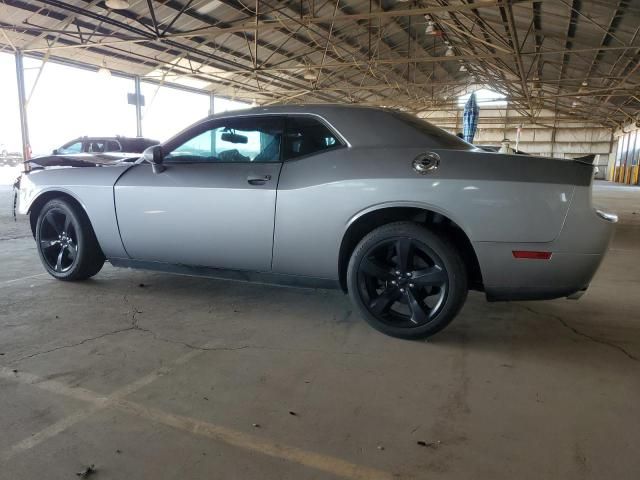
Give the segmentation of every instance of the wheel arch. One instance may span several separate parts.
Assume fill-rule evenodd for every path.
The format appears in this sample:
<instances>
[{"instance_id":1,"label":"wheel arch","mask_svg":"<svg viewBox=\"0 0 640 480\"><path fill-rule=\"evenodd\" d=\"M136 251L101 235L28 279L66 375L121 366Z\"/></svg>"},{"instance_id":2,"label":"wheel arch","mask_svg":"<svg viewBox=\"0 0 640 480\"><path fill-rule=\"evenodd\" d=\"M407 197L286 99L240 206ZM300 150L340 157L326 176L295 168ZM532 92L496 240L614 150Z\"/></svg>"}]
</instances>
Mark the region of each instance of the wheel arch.
<instances>
[{"instance_id":1,"label":"wheel arch","mask_svg":"<svg viewBox=\"0 0 640 480\"><path fill-rule=\"evenodd\" d=\"M67 200L68 201L79 209L84 214L91 224L89 216L83 204L71 193L67 191L59 189L50 189L42 192L33 200L28 209L31 230L34 237L35 238L37 219L42 209L50 200L58 198Z\"/></svg>"},{"instance_id":2,"label":"wheel arch","mask_svg":"<svg viewBox=\"0 0 640 480\"><path fill-rule=\"evenodd\" d=\"M360 212L351 219L342 238L339 251L338 264L339 283L343 291L347 293L347 284L346 279L349 260L353 251L362 238L375 229L386 224L399 221L411 221L424 226L430 230L447 238L461 255L468 274L470 288L483 291L482 275L476 252L466 231L447 214L427 206L405 203L380 205Z\"/></svg>"}]
</instances>

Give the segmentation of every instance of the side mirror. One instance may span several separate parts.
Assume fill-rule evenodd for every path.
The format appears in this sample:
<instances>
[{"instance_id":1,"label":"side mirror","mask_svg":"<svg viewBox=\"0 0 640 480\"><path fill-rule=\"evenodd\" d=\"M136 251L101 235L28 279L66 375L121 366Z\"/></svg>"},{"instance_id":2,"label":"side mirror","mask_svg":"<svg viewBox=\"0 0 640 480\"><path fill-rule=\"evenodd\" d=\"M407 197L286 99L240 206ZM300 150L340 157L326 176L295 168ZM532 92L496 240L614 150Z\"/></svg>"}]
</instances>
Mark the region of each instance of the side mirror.
<instances>
[{"instance_id":1,"label":"side mirror","mask_svg":"<svg viewBox=\"0 0 640 480\"><path fill-rule=\"evenodd\" d=\"M149 147L145 149L142 156L145 161L149 162L152 166L153 172L157 174L162 172L167 168L163 165L164 155L163 157L162 147L159 145L155 145Z\"/></svg>"},{"instance_id":2,"label":"side mirror","mask_svg":"<svg viewBox=\"0 0 640 480\"><path fill-rule=\"evenodd\" d=\"M59 154L59 150L58 149L54 149L52 152L52 155L57 155Z\"/></svg>"}]
</instances>

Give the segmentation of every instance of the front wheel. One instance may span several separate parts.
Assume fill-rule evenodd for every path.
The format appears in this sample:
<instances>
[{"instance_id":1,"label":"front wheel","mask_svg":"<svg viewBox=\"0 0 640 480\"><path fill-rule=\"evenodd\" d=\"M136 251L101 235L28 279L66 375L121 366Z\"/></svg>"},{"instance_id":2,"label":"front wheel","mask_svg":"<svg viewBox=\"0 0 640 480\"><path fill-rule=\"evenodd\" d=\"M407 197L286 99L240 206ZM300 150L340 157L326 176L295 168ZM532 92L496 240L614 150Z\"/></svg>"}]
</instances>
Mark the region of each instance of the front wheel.
<instances>
[{"instance_id":1,"label":"front wheel","mask_svg":"<svg viewBox=\"0 0 640 480\"><path fill-rule=\"evenodd\" d=\"M86 214L78 207L66 200L58 198L48 201L38 215L36 226L36 239L39 256L47 272L59 280L83 280L97 274L103 266L105 259Z\"/></svg>"},{"instance_id":2,"label":"front wheel","mask_svg":"<svg viewBox=\"0 0 640 480\"><path fill-rule=\"evenodd\" d=\"M391 336L411 339L429 337L449 324L465 302L468 290L466 269L458 252L441 237L419 225L411 222L397 222L377 228L364 237L354 250L349 263L347 278L349 294L366 321L376 329Z\"/></svg>"}]
</instances>

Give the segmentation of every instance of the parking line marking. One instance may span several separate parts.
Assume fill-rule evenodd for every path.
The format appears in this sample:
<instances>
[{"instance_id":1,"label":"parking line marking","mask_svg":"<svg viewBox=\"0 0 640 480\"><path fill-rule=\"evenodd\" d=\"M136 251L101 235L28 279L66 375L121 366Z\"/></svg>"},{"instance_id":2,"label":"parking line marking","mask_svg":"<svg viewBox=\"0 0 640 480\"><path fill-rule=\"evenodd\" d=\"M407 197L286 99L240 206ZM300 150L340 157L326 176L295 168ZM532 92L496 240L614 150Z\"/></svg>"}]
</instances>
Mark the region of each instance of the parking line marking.
<instances>
[{"instance_id":1,"label":"parking line marking","mask_svg":"<svg viewBox=\"0 0 640 480\"><path fill-rule=\"evenodd\" d=\"M16 455L28 450L34 447L44 441L57 435L68 428L84 420L104 407L97 404L90 407L85 408L68 416L13 445L0 454L0 464L4 463Z\"/></svg>"},{"instance_id":2,"label":"parking line marking","mask_svg":"<svg viewBox=\"0 0 640 480\"><path fill-rule=\"evenodd\" d=\"M336 457L325 455L286 445L225 427L183 416L169 413L157 409L146 407L138 403L123 399L116 401L113 406L127 413L186 432L216 440L241 449L253 451L265 455L282 459L344 478L355 480L391 480L395 477L390 473L352 463Z\"/></svg>"},{"instance_id":3,"label":"parking line marking","mask_svg":"<svg viewBox=\"0 0 640 480\"><path fill-rule=\"evenodd\" d=\"M64 396L91 403L91 407L85 408L66 417L15 444L0 454L0 463L5 462L16 455L32 448L46 440L55 436L72 426L84 420L97 412L110 406L124 397L148 385L171 370L170 366L164 366L121 388L106 396L98 394L87 389L67 386L58 381L42 379L36 375L24 372L14 372L12 368L0 367L0 378L11 380ZM174 365L181 365L203 351L190 351L173 362Z\"/></svg>"},{"instance_id":4,"label":"parking line marking","mask_svg":"<svg viewBox=\"0 0 640 480\"><path fill-rule=\"evenodd\" d=\"M103 409L112 408L131 415L189 433L224 443L234 447L281 459L351 480L393 480L394 476L387 472L349 462L339 458L285 445L279 442L265 439L226 427L148 407L124 398L169 372L171 367L165 366L129 384L106 396L81 387L71 387L54 380L47 380L27 372L16 372L6 367L0 367L0 378L28 385L57 394L92 404L68 416L15 444L0 454L0 463L4 462L16 455L26 451L51 438ZM172 362L172 366L182 365L205 351L198 350L189 352Z\"/></svg>"},{"instance_id":5,"label":"parking line marking","mask_svg":"<svg viewBox=\"0 0 640 480\"><path fill-rule=\"evenodd\" d=\"M47 273L39 273L41 274L36 274L29 276L4 281L0 282L0 287L3 286L10 284L15 283L26 280L43 276L48 275Z\"/></svg>"}]
</instances>

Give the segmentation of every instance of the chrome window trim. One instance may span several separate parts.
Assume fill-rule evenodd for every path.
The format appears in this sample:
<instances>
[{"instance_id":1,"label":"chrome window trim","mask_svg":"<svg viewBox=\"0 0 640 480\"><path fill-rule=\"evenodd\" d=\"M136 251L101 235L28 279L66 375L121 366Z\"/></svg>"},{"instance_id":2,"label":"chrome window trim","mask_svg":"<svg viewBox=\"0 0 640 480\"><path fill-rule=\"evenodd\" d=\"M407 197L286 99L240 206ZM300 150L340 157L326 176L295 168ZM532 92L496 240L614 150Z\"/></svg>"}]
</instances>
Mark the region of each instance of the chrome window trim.
<instances>
[{"instance_id":1,"label":"chrome window trim","mask_svg":"<svg viewBox=\"0 0 640 480\"><path fill-rule=\"evenodd\" d=\"M350 143L339 130L338 130L324 117L318 114L314 113L296 112L286 113L285 116L290 117L296 116L299 117L301 116L314 117L316 118L323 124L342 142L342 146L345 146L349 148L352 146Z\"/></svg>"},{"instance_id":2,"label":"chrome window trim","mask_svg":"<svg viewBox=\"0 0 640 480\"><path fill-rule=\"evenodd\" d=\"M285 115L287 118L292 116L303 117L314 117L334 135L340 143L332 147L302 155L290 158L282 158L282 162L292 162L312 157L317 155L321 155L326 153L345 148L350 148L351 146L337 130L328 122L322 116L309 113L293 113ZM285 122L285 132L286 134L287 125Z\"/></svg>"},{"instance_id":3,"label":"chrome window trim","mask_svg":"<svg viewBox=\"0 0 640 480\"><path fill-rule=\"evenodd\" d=\"M168 141L160 145L164 151L164 146L179 135L181 135L193 130L200 126L206 127L199 135L213 129L218 128L217 124L223 120L233 120L241 118L261 118L267 116L266 114L255 114L236 115L232 115L214 118L208 117L203 121L189 127ZM280 142L280 149L278 161L266 162L226 162L194 161L185 161L173 160L169 158L162 162L167 165L206 164L214 165L219 164L279 164L283 163L282 150L283 137ZM277 116L281 117L283 125L283 133L286 128L286 115L282 114L271 114L268 116ZM177 148L183 144L181 144L173 148ZM196 138L192 136L188 139Z\"/></svg>"},{"instance_id":4,"label":"chrome window trim","mask_svg":"<svg viewBox=\"0 0 640 480\"><path fill-rule=\"evenodd\" d=\"M214 115L202 120L200 123L217 120L233 118L256 116L280 116L284 117L295 116L311 116L317 118L324 124L343 142L345 146L350 148L352 145L346 137L329 121L323 116L317 113L305 112L244 112L241 110L237 111L232 111Z\"/></svg>"}]
</instances>

